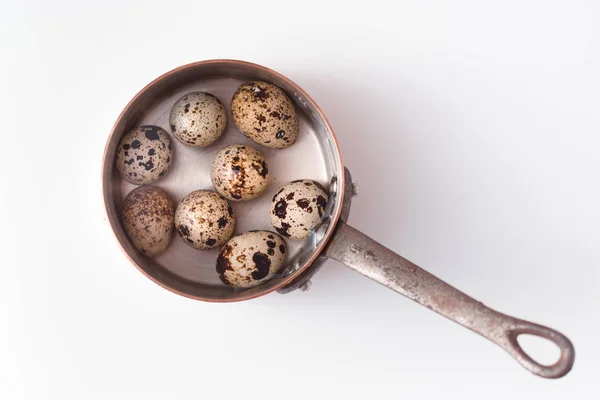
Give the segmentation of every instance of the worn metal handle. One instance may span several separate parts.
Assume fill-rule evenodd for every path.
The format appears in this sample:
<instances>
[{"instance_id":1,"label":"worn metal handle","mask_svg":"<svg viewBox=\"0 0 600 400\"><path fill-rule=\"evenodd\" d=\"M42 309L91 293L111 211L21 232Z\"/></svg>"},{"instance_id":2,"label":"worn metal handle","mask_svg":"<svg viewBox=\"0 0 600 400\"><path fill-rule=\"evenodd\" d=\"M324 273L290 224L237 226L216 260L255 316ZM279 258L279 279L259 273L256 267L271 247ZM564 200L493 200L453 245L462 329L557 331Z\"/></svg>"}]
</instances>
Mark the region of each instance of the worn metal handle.
<instances>
[{"instance_id":1,"label":"worn metal handle","mask_svg":"<svg viewBox=\"0 0 600 400\"><path fill-rule=\"evenodd\" d=\"M326 256L339 261L356 271L487 338L507 351L525 368L534 374L546 378L559 378L571 371L574 361L574 347L568 338L559 332L543 326L511 317L487 307L482 303L472 298L378 243L364 234L340 221L328 246ZM517 341L517 337L522 334L534 335L550 340L560 348L560 358L555 364L547 366L539 363L526 354Z\"/></svg>"}]
</instances>

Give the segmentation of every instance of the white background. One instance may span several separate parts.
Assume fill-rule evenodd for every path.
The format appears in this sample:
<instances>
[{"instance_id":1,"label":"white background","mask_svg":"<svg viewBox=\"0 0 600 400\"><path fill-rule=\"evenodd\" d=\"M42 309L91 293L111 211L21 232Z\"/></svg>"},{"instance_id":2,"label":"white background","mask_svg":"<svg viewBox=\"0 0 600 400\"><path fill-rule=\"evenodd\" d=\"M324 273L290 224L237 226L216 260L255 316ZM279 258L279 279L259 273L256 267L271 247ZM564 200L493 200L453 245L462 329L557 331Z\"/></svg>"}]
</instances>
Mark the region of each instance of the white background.
<instances>
[{"instance_id":1,"label":"white background","mask_svg":"<svg viewBox=\"0 0 600 400\"><path fill-rule=\"evenodd\" d=\"M600 7L598 1L368 1L355 5L322 1L206 1L0 1L0 177L0 399L185 399L438 398L485 399L497 398L598 399L599 347L600 139ZM208 58L236 58L260 63L281 72L305 88L323 108L337 133L346 161L362 191L353 204L351 224L497 310L554 327L568 335L576 345L577 359L571 375L553 382L532 376L495 345L332 261L316 276L311 292L268 296L245 303L216 305L181 298L151 283L126 261L103 218L100 190L100 159L111 125L131 97L153 78L181 64ZM528 348L542 360L553 361L554 348L533 343Z\"/></svg>"}]
</instances>

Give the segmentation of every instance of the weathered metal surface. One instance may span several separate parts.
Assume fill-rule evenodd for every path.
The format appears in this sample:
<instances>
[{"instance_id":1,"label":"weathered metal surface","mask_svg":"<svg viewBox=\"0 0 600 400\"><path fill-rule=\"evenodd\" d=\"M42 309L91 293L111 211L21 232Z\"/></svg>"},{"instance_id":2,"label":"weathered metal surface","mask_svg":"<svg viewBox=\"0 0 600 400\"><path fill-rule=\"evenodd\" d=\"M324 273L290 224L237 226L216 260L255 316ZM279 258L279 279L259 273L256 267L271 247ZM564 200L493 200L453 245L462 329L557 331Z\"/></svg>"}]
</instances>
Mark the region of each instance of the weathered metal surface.
<instances>
[{"instance_id":1,"label":"weathered metal surface","mask_svg":"<svg viewBox=\"0 0 600 400\"><path fill-rule=\"evenodd\" d=\"M546 378L559 378L569 372L574 363L574 348L569 339L559 332L544 326L511 317L489 308L385 247L343 222L339 222L324 255L339 261L358 272L383 285L456 322L487 338L507 351L524 367L536 375ZM560 348L560 358L555 364L548 366L538 363L525 353L517 341L519 334L530 334L547 339L555 343Z\"/></svg>"}]
</instances>

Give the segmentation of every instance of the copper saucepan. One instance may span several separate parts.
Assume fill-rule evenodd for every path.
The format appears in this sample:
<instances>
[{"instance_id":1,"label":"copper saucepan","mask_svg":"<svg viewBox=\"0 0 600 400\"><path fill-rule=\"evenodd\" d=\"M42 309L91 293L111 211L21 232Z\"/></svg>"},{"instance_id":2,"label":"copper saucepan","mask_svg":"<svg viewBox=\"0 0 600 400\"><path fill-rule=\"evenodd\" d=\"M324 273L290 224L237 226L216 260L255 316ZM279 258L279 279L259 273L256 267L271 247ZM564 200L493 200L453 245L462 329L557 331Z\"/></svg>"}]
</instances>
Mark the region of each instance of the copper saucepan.
<instances>
[{"instance_id":1,"label":"copper saucepan","mask_svg":"<svg viewBox=\"0 0 600 400\"><path fill-rule=\"evenodd\" d=\"M131 262L149 278L166 289L190 298L212 302L230 302L247 300L275 291L285 293L298 289L306 289L312 277L328 258L335 259L356 271L489 339L507 351L524 367L536 375L547 378L560 378L571 370L574 360L574 348L568 338L553 329L511 317L489 308L446 283L346 224L354 189L349 171L343 165L336 137L322 110L299 86L281 74L259 65L235 60L208 60L183 66L166 73L149 84L132 99L119 116L108 139L103 159L102 174L103 194L107 217L119 243ZM272 180L265 193L254 201L233 203L234 213L239 216L236 228L237 233L253 229L271 229L268 213L269 200L279 187L295 179L314 179L329 188L330 197L322 224L315 229L309 239L303 242L289 241L288 262L282 272L267 282L247 290L235 290L221 283L215 271L216 251L203 252L193 249L176 238L165 253L155 258L144 257L131 244L121 222L120 210L122 199L134 186L120 179L114 163L117 146L123 134L135 126L146 124L159 125L169 132L168 119L170 108L181 95L196 90L211 92L222 100L230 116L229 103L236 88L247 80L264 80L275 84L287 92L297 108L300 125L299 141L288 149L278 150L261 148L272 171ZM217 142L207 148L189 148L174 140L174 158L168 174L155 184L166 190L177 202L192 190L212 188L210 180L210 166L215 153L224 146L233 143L253 144L237 131L233 123L228 123L227 130ZM548 366L538 363L525 353L517 341L520 334L530 334L553 341L561 350L557 363Z\"/></svg>"}]
</instances>

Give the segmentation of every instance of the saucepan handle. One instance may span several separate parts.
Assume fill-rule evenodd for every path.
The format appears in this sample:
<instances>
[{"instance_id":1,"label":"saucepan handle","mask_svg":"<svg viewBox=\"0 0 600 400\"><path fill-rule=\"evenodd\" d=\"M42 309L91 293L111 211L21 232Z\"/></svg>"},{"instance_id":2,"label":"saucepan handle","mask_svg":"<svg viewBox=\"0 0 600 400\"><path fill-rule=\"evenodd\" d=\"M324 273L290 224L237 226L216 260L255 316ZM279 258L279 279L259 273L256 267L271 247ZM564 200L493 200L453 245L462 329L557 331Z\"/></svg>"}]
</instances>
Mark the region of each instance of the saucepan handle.
<instances>
[{"instance_id":1,"label":"saucepan handle","mask_svg":"<svg viewBox=\"0 0 600 400\"><path fill-rule=\"evenodd\" d=\"M525 368L534 374L546 378L559 378L571 371L574 361L574 347L568 338L559 332L547 327L511 317L489 308L373 240L364 234L340 221L325 254L379 283L456 322L487 338L507 351ZM542 365L531 358L518 343L517 337L522 334L535 335L549 340L556 344L560 350L560 359L554 365Z\"/></svg>"}]
</instances>

